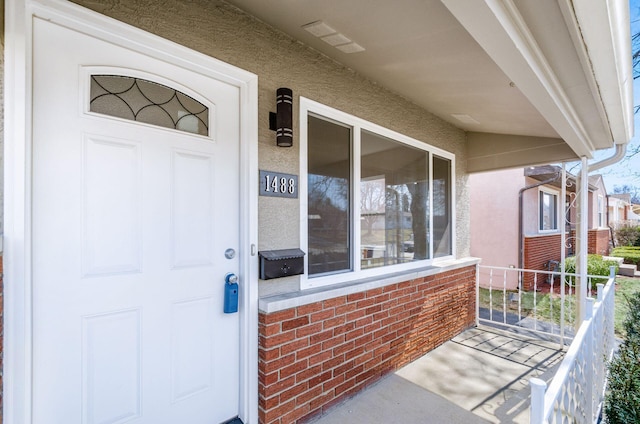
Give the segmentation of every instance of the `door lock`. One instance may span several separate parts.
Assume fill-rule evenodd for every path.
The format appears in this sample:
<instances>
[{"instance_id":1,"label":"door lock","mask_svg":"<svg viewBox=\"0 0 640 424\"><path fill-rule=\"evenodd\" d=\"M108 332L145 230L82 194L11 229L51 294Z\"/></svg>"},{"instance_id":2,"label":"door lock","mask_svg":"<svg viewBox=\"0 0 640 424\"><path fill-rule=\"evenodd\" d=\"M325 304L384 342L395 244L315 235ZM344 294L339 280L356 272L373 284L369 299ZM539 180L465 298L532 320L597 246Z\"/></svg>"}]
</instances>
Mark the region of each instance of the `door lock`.
<instances>
[{"instance_id":1,"label":"door lock","mask_svg":"<svg viewBox=\"0 0 640 424\"><path fill-rule=\"evenodd\" d=\"M239 279L237 275L233 273L227 273L225 276L225 283L224 306L224 313L236 313L238 310L238 290L239 288L238 283Z\"/></svg>"}]
</instances>

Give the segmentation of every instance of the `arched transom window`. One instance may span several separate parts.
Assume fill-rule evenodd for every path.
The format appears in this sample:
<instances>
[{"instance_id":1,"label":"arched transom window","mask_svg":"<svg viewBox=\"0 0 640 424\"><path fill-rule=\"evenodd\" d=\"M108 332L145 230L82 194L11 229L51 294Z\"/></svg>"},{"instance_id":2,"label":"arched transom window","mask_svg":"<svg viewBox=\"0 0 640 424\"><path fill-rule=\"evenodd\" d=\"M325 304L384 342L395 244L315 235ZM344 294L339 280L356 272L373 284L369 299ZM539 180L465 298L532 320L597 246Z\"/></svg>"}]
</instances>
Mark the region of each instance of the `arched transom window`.
<instances>
[{"instance_id":1,"label":"arched transom window","mask_svg":"<svg viewBox=\"0 0 640 424\"><path fill-rule=\"evenodd\" d=\"M130 120L205 136L209 135L209 108L190 96L167 86L143 79L125 76L113 75L92 75L90 93L90 111L119 118Z\"/></svg>"}]
</instances>

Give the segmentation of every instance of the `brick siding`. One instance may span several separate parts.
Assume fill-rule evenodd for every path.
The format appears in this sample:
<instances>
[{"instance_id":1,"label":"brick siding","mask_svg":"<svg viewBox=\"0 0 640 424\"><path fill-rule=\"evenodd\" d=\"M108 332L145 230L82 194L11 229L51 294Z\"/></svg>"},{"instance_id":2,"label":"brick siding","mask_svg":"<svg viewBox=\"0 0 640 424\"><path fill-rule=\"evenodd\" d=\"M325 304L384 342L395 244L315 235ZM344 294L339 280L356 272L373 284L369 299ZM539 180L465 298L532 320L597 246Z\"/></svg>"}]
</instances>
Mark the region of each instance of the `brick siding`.
<instances>
[{"instance_id":1,"label":"brick siding","mask_svg":"<svg viewBox=\"0 0 640 424\"><path fill-rule=\"evenodd\" d=\"M605 255L609 255L609 249L610 233L608 229L596 229L588 231L588 253L592 254Z\"/></svg>"},{"instance_id":2,"label":"brick siding","mask_svg":"<svg viewBox=\"0 0 640 424\"><path fill-rule=\"evenodd\" d=\"M524 242L524 269L539 270L548 270L547 262L551 260L559 261L561 257L561 234L550 234L538 236L525 237ZM530 273L525 273L523 279L523 291L532 291L535 285L534 274ZM538 275L538 279L542 278Z\"/></svg>"},{"instance_id":3,"label":"brick siding","mask_svg":"<svg viewBox=\"0 0 640 424\"><path fill-rule=\"evenodd\" d=\"M609 229L605 228L606 229L592 229L588 231L588 254L609 255L610 239L610 233ZM578 243L575 240L576 235L575 230L571 230L571 237L573 237L574 243Z\"/></svg>"},{"instance_id":4,"label":"brick siding","mask_svg":"<svg viewBox=\"0 0 640 424\"><path fill-rule=\"evenodd\" d=\"M322 414L329 408L378 380L384 375L416 359L475 324L475 289L476 267L472 266L435 275L335 298L259 316L259 417L262 424L282 424L302 422Z\"/></svg>"},{"instance_id":5,"label":"brick siding","mask_svg":"<svg viewBox=\"0 0 640 424\"><path fill-rule=\"evenodd\" d=\"M524 244L524 268L534 270L548 270L547 262L551 260L559 261L561 257L561 234L551 234L547 235L525 237ZM608 229L592 229L588 231L588 254L608 255L609 251L610 234ZM534 289L534 275L531 273L526 273L523 279L523 290L530 291ZM576 247L575 230L572 230L568 236L575 252Z\"/></svg>"},{"instance_id":6,"label":"brick siding","mask_svg":"<svg viewBox=\"0 0 640 424\"><path fill-rule=\"evenodd\" d=\"M4 364L3 357L4 320L4 302L3 295L4 291L3 282L3 258L0 253L0 424L2 424L3 420L3 369L4 371L3 364Z\"/></svg>"}]
</instances>

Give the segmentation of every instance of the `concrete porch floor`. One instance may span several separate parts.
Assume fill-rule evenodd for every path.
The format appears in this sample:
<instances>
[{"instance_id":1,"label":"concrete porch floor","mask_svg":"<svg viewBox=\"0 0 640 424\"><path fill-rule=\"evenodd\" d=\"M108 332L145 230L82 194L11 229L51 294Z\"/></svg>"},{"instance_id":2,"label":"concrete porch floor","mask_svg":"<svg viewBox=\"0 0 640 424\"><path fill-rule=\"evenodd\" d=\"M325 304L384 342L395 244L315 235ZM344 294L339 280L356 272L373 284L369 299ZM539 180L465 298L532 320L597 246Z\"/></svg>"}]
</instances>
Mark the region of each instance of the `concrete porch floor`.
<instances>
[{"instance_id":1,"label":"concrete porch floor","mask_svg":"<svg viewBox=\"0 0 640 424\"><path fill-rule=\"evenodd\" d=\"M529 423L529 379L534 376L549 382L562 360L564 352L558 350L559 344L516 333L482 326L464 332L453 339L330 410L327 414L313 421L314 424L375 423L462 423L466 424L483 423Z\"/></svg>"}]
</instances>

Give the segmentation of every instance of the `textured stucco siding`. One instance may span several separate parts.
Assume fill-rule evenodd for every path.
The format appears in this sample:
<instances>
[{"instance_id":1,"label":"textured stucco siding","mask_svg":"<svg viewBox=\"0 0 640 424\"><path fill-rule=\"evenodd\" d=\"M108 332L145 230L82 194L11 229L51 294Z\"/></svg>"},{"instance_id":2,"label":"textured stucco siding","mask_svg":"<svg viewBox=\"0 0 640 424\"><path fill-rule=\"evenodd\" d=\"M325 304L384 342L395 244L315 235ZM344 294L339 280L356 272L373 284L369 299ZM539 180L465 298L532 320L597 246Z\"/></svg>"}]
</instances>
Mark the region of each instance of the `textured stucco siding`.
<instances>
[{"instance_id":1,"label":"textured stucco siding","mask_svg":"<svg viewBox=\"0 0 640 424\"><path fill-rule=\"evenodd\" d=\"M471 226L471 255L482 259L482 265L506 267L512 266L517 267L519 254L518 233L519 226L518 203L518 192L524 185L524 179L522 167L515 169L473 174L469 176L470 197L472 208L470 212Z\"/></svg>"},{"instance_id":2,"label":"textured stucco siding","mask_svg":"<svg viewBox=\"0 0 640 424\"><path fill-rule=\"evenodd\" d=\"M78 0L77 3L106 15L148 31L258 75L259 99L259 169L299 174L299 96L303 96L454 153L456 158L457 257L469 256L469 211L466 181L465 133L459 129L354 72L228 4L213 0L178 1L174 0ZM299 200L277 198L259 197L259 250L298 247L300 243ZM294 94L294 145L291 149L275 147L275 134L267 128L269 111L275 111L275 94L277 87L290 87ZM260 282L260 295L299 290L298 277Z\"/></svg>"}]
</instances>

